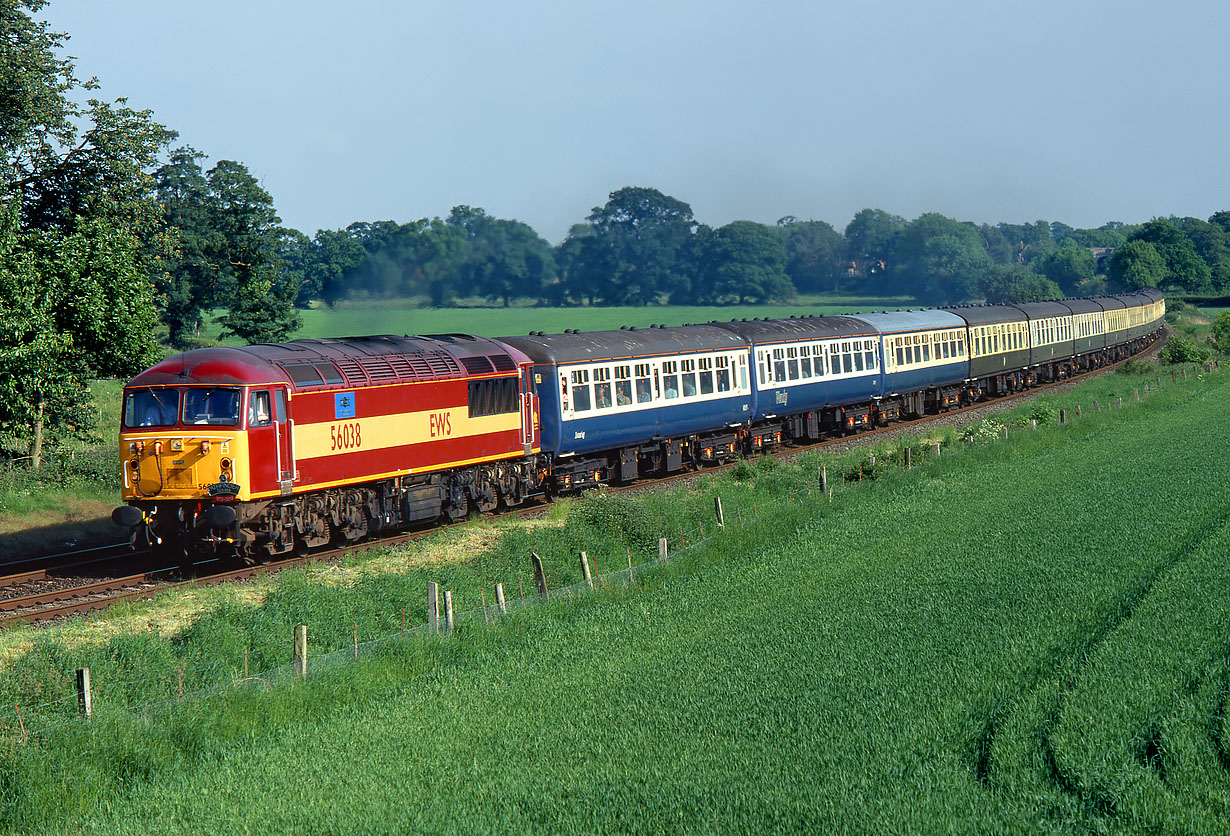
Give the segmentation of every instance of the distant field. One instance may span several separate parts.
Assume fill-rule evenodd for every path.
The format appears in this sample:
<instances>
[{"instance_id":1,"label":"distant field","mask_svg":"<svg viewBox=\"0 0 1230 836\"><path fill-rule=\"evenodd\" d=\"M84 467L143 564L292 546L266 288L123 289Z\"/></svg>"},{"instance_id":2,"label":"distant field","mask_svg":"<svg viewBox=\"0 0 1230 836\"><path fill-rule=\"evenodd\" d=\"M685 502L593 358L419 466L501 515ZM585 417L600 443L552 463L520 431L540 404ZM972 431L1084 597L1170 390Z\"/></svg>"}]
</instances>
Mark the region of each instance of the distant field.
<instances>
[{"instance_id":1,"label":"distant field","mask_svg":"<svg viewBox=\"0 0 1230 836\"><path fill-rule=\"evenodd\" d=\"M492 337L522 335L532 330L560 332L567 328L586 330L616 329L624 325L646 327L652 324L676 325L748 317L787 317L793 315L848 313L856 311L895 309L908 303L906 299L856 299L833 301L821 297L813 303L806 301L790 305L711 307L609 307L534 308L528 307L421 308L403 301L344 303L333 309L317 308L303 312L304 326L295 337L330 337L371 334L469 333Z\"/></svg>"},{"instance_id":2,"label":"distant field","mask_svg":"<svg viewBox=\"0 0 1230 836\"><path fill-rule=\"evenodd\" d=\"M813 454L794 466L765 461L634 503L591 500L566 507L539 527L508 526L482 554L450 567L413 566L409 585L367 572L353 586L293 573L253 609L230 609L204 618L173 643L124 633L105 646L71 650L49 635L9 668L4 701L38 669L62 669L65 681L81 660L155 693L184 666L190 675L231 676L242 647L285 660L290 624L310 622L317 648L347 647L352 621L394 632L399 599L419 608L425 573L474 598L472 579L513 588L530 547L544 555L556 584L576 580L575 549L588 548L608 572L655 533L711 520L713 494L727 499L728 530L706 547L626 587L524 613L500 629L463 629L455 639L407 643L303 685L200 701L153 725L115 715L0 759L0 820L23 832L161 833L266 832L553 832L1218 833L1230 830L1230 727L1225 706L1230 667L1230 569L1227 565L1230 455L1221 422L1230 382L1220 372L1156 389L1140 404L1131 395L1151 378L1111 374L1051 405L1085 404L1080 420L945 454L903 474L883 448L874 469L829 460L834 501L807 494L819 461ZM1122 395L1124 410L1104 406Z\"/></svg>"}]
</instances>

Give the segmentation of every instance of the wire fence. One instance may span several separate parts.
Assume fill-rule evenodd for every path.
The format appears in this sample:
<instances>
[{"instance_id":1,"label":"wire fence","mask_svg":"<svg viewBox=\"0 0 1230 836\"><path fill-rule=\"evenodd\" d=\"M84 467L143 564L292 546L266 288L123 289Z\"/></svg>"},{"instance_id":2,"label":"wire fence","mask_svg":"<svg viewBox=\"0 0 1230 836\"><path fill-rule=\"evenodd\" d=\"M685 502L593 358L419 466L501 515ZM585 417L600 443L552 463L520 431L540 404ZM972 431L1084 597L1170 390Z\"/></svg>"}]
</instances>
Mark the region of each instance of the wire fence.
<instances>
[{"instance_id":1,"label":"wire fence","mask_svg":"<svg viewBox=\"0 0 1230 836\"><path fill-rule=\"evenodd\" d=\"M333 672L377 652L410 641L443 640L456 631L495 627L508 618L551 601L574 599L605 589L631 586L682 555L703 548L726 531L758 524L767 507L780 505L780 498L724 507L719 496L712 516L691 521L670 537L660 538L657 551L647 555L628 548L622 561L609 553L602 556L603 561L618 560L620 568L600 572L592 556L578 554L578 562L583 564L582 580L541 593L535 577L528 586L518 577L516 591L510 589L501 602L495 586L479 594L480 605L452 613L449 589L440 601L439 620L407 625L403 608L400 629L360 640L358 624L348 645L261 670L249 671L247 658L226 662L226 674L213 667L214 681L185 685L185 668L179 667L175 680L168 683L162 670L122 679L112 678L91 683L90 698L95 713L123 714L146 723L181 708L184 703L247 688L271 689L306 675L310 677ZM43 738L68 724L83 722L83 696L73 687L67 694L30 705L17 705L0 713L0 741L21 742ZM786 493L787 506L809 501L833 501L836 489L857 488L865 473L876 467L876 455L864 455L857 464L829 478L826 466L819 466L818 481ZM897 471L919 467L941 455L940 444L927 444L912 461L908 444L893 453L890 466ZM962 438L963 443L943 448L950 456L1009 436L1006 424L995 431L994 437ZM1125 401L1121 396L1113 403L1091 403L1091 412L1123 408ZM1129 401L1141 401L1162 384L1159 374L1153 388L1135 389ZM1061 413L1058 424L1070 423L1083 414L1078 405L1071 415ZM162 692L162 699L134 700L130 695ZM1172 379L1187 378L1187 368L1172 373ZM1022 431L1036 430L1036 422Z\"/></svg>"}]
</instances>

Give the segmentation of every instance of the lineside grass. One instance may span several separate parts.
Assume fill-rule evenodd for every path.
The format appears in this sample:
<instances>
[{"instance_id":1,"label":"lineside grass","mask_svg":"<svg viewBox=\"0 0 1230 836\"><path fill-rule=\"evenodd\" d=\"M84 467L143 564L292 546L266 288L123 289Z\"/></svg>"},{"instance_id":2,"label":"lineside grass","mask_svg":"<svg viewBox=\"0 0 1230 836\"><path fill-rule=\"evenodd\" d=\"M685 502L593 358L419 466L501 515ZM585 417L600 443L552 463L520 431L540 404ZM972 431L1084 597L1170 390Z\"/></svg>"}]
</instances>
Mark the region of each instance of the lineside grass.
<instances>
[{"instance_id":1,"label":"lineside grass","mask_svg":"<svg viewBox=\"0 0 1230 836\"><path fill-rule=\"evenodd\" d=\"M855 485L865 450L839 460L805 456L796 464L758 462L681 490L639 498L597 497L561 507L557 516L533 530L503 525L489 548L463 566L443 564L337 584L310 572L287 574L259 605L209 613L172 640L152 634L122 637L93 649L69 648L51 635L8 669L5 700L88 661L99 674L98 720L66 723L22 744L9 735L0 763L0 822L14 832L644 832L1223 832L1228 828L1225 696L1230 667L1223 615L1230 600L1225 554L1229 456L1219 425L1229 385L1223 375L1193 376L1118 410L1086 411L1077 423L1016 432L1008 442L950 442L940 457L906 473L878 460ZM378 654L289 687L233 688L153 715L112 707L126 698L166 699L168 674L183 666L199 682L233 677L242 647L268 662L287 660L292 624L308 623L316 647L346 647L353 622L370 617L393 633L399 604L421 599L424 572L463 592L471 579L513 581L531 547L545 557L555 586L576 580L575 551L588 546L607 572L661 534L711 519L714 493L727 500L727 530L637 581L514 615L495 629L464 625L455 636L387 643ZM829 464L834 498L806 493L822 460ZM128 692L104 690L107 678L129 679ZM1130 392L1143 378L1104 383Z\"/></svg>"}]
</instances>

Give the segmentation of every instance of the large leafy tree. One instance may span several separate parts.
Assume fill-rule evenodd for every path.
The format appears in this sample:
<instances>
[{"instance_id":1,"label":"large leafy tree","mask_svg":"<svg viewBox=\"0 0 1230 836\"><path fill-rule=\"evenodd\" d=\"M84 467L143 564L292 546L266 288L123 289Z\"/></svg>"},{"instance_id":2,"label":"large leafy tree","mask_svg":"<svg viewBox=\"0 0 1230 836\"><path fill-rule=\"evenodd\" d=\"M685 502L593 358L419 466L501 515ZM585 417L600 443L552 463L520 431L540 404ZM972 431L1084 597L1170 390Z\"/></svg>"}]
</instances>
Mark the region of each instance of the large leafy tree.
<instances>
[{"instance_id":1,"label":"large leafy tree","mask_svg":"<svg viewBox=\"0 0 1230 836\"><path fill-rule=\"evenodd\" d=\"M692 290L696 301L703 304L759 303L788 300L795 292L785 271L786 253L783 229L748 221L736 221L713 231L702 256L702 270L698 272L699 285Z\"/></svg>"},{"instance_id":2,"label":"large leafy tree","mask_svg":"<svg viewBox=\"0 0 1230 836\"><path fill-rule=\"evenodd\" d=\"M690 206L653 188L627 187L610 193L608 202L603 207L595 207L588 219L594 233L582 239L576 260L571 266L570 275L598 301L609 304L645 305L656 301L661 295L675 292L688 281L688 271L677 262L680 250L688 240L696 226Z\"/></svg>"},{"instance_id":3,"label":"large leafy tree","mask_svg":"<svg viewBox=\"0 0 1230 836\"><path fill-rule=\"evenodd\" d=\"M912 222L903 230L897 243L895 272L898 288L932 304L968 301L980 295L979 281L993 263L983 246L982 239L974 225L959 222L936 213L926 213Z\"/></svg>"},{"instance_id":4,"label":"large leafy tree","mask_svg":"<svg viewBox=\"0 0 1230 836\"><path fill-rule=\"evenodd\" d=\"M1132 240L1116 251L1109 264L1108 273L1111 280L1130 290L1151 287L1159 287L1164 284L1168 271L1166 262L1152 243L1140 240Z\"/></svg>"},{"instance_id":5,"label":"large leafy tree","mask_svg":"<svg viewBox=\"0 0 1230 836\"><path fill-rule=\"evenodd\" d=\"M1065 295L1081 295L1083 285L1094 279L1096 271L1096 261L1089 249L1073 245L1071 238L1066 238L1068 245L1048 251L1031 263L1035 270L1055 284Z\"/></svg>"},{"instance_id":6,"label":"large leafy tree","mask_svg":"<svg viewBox=\"0 0 1230 836\"><path fill-rule=\"evenodd\" d=\"M153 121L150 112L130 109L124 100L79 102L83 92L97 88L93 80L80 81L70 60L57 55L66 37L31 17L46 4L41 0L0 0L0 257L0 428L29 442L33 461L39 463L45 442L90 432L89 377L132 374L155 356L153 332L155 305L145 273L138 265L157 235L161 214L151 196L150 172L173 134Z\"/></svg>"},{"instance_id":7,"label":"large leafy tree","mask_svg":"<svg viewBox=\"0 0 1230 836\"><path fill-rule=\"evenodd\" d=\"M519 297L539 298L553 269L554 259L550 245L529 226L519 221L494 218L480 208L455 206L446 222L450 226L464 230L467 244L466 253L459 267L463 279L469 287L490 299L503 301L504 307L509 307L512 298Z\"/></svg>"},{"instance_id":8,"label":"large leafy tree","mask_svg":"<svg viewBox=\"0 0 1230 836\"><path fill-rule=\"evenodd\" d=\"M207 174L212 229L216 231L221 247L216 259L220 276L218 286L227 300L228 312L221 318L223 336L235 335L250 343L280 341L301 326L301 318L294 305L299 289L295 273L285 270L282 255L287 231L282 228L271 197L241 163L222 159Z\"/></svg>"},{"instance_id":9,"label":"large leafy tree","mask_svg":"<svg viewBox=\"0 0 1230 836\"><path fill-rule=\"evenodd\" d=\"M882 292L895 264L897 243L907 224L904 218L879 209L865 209L859 211L845 229L845 236L851 271L864 278L865 290L875 293Z\"/></svg>"},{"instance_id":10,"label":"large leafy tree","mask_svg":"<svg viewBox=\"0 0 1230 836\"><path fill-rule=\"evenodd\" d=\"M829 223L822 221L799 221L789 218L784 218L777 223L785 232L786 265L785 271L796 291L808 293L816 293L826 291L839 292L841 280L851 272L843 262L846 248L844 238Z\"/></svg>"},{"instance_id":11,"label":"large leafy tree","mask_svg":"<svg viewBox=\"0 0 1230 836\"><path fill-rule=\"evenodd\" d=\"M1156 218L1144 224L1132 237L1131 241L1151 244L1165 266L1164 276L1155 286L1175 287L1191 291L1206 291L1211 287L1212 272L1209 266L1198 254L1190 238L1174 223L1166 219Z\"/></svg>"}]
</instances>

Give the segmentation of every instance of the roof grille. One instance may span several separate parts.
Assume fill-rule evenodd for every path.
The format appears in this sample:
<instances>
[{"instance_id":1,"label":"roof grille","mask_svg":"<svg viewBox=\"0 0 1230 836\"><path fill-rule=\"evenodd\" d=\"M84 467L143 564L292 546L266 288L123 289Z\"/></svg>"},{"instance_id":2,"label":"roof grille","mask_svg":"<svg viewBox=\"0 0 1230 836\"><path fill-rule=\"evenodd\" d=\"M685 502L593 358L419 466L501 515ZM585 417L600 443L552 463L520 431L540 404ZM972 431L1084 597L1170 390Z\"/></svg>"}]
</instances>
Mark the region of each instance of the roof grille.
<instances>
[{"instance_id":1,"label":"roof grille","mask_svg":"<svg viewBox=\"0 0 1230 836\"><path fill-rule=\"evenodd\" d=\"M364 385L368 382L368 378L361 366L356 362L348 358L335 358L334 362L341 371L348 385Z\"/></svg>"},{"instance_id":2,"label":"roof grille","mask_svg":"<svg viewBox=\"0 0 1230 836\"><path fill-rule=\"evenodd\" d=\"M462 358L462 363L465 367L467 373L473 375L488 374L493 371L492 363L485 356L471 356Z\"/></svg>"},{"instance_id":3,"label":"roof grille","mask_svg":"<svg viewBox=\"0 0 1230 836\"><path fill-rule=\"evenodd\" d=\"M517 367L515 362L511 357L501 354L499 355L490 355L488 359L491 361L496 371L506 372L509 371L515 371Z\"/></svg>"},{"instance_id":4,"label":"roof grille","mask_svg":"<svg viewBox=\"0 0 1230 836\"><path fill-rule=\"evenodd\" d=\"M359 360L359 364L373 383L380 383L398 380L399 375L384 357L370 357Z\"/></svg>"}]
</instances>

